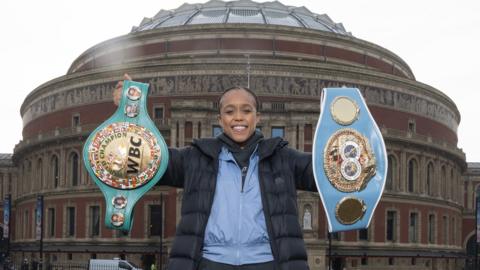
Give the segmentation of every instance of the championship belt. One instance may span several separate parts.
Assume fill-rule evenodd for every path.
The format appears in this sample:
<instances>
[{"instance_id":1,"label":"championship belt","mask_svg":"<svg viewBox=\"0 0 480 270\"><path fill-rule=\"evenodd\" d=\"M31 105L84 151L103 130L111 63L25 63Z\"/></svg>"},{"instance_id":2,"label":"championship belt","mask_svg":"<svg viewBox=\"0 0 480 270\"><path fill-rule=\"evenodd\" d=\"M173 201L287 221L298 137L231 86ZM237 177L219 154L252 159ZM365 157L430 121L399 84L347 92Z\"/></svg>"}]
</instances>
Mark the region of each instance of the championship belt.
<instances>
[{"instance_id":1,"label":"championship belt","mask_svg":"<svg viewBox=\"0 0 480 270\"><path fill-rule=\"evenodd\" d=\"M387 172L387 160L386 149L382 135L358 89L354 88L325 88L322 93L320 117L317 124L313 148L313 168L317 186L326 214L328 222L329 232L335 232L367 228L384 189Z\"/></svg>"},{"instance_id":2,"label":"championship belt","mask_svg":"<svg viewBox=\"0 0 480 270\"><path fill-rule=\"evenodd\" d=\"M156 184L164 173L168 163L168 151L166 143L148 114L147 107L148 84L125 80L123 86L121 102L113 116L112 116L93 131L86 141L83 150L83 160L88 173L102 191L106 201L106 207L105 224L108 228L129 231L132 225L133 211L136 202L150 189Z\"/></svg>"}]
</instances>

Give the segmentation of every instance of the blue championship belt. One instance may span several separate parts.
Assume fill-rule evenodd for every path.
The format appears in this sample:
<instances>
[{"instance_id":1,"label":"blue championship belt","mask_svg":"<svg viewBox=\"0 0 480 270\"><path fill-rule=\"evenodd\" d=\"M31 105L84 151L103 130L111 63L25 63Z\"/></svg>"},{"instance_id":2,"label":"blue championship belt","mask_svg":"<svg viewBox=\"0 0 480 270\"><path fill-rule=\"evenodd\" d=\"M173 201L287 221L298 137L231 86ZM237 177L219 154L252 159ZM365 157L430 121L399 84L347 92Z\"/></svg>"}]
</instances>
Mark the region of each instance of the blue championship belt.
<instances>
[{"instance_id":1,"label":"blue championship belt","mask_svg":"<svg viewBox=\"0 0 480 270\"><path fill-rule=\"evenodd\" d=\"M136 202L150 189L158 182L165 171L168 163L168 150L165 141L147 113L147 104L148 84L125 80L123 86L121 102L114 114L91 133L86 142L83 149L83 160L88 173L101 190L106 200L106 208L105 223L108 228L129 231L132 225L133 211Z\"/></svg>"},{"instance_id":2,"label":"blue championship belt","mask_svg":"<svg viewBox=\"0 0 480 270\"><path fill-rule=\"evenodd\" d=\"M382 135L358 89L354 88L327 88L322 91L321 106L321 113L316 129L313 150L313 166L317 187L327 216L329 232L335 232L367 228L372 218L375 209L383 192L387 171L387 160L386 149Z\"/></svg>"}]
</instances>

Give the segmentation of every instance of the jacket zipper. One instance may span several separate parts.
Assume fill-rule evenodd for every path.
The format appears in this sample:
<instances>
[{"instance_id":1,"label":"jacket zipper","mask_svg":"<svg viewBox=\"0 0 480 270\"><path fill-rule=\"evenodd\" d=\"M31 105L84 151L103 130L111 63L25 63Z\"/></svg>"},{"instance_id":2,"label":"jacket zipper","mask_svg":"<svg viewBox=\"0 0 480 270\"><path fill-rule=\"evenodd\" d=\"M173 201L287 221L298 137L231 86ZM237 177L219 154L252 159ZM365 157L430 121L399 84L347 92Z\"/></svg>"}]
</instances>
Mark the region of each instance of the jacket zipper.
<instances>
[{"instance_id":1,"label":"jacket zipper","mask_svg":"<svg viewBox=\"0 0 480 270\"><path fill-rule=\"evenodd\" d=\"M244 189L245 181L247 173L248 167L246 166L242 168L241 171L242 180L241 193L243 193Z\"/></svg>"},{"instance_id":2,"label":"jacket zipper","mask_svg":"<svg viewBox=\"0 0 480 270\"><path fill-rule=\"evenodd\" d=\"M247 168L246 166L241 168L242 185L241 190L240 198L239 213L239 218L238 229L237 240L240 239L241 227L242 222L241 221L243 213L243 197L244 185L248 167ZM239 243L238 243L236 256L238 264L240 264L240 247Z\"/></svg>"}]
</instances>

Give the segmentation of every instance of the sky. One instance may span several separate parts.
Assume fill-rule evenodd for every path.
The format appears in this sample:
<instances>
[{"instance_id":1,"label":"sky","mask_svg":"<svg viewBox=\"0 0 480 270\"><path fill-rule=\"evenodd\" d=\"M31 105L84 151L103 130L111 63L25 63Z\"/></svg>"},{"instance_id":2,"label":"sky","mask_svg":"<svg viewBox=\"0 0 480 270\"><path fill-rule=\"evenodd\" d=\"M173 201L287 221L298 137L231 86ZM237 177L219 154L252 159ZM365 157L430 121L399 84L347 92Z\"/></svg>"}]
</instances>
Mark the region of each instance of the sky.
<instances>
[{"instance_id":1,"label":"sky","mask_svg":"<svg viewBox=\"0 0 480 270\"><path fill-rule=\"evenodd\" d=\"M480 100L480 67L480 0L421 0L386 1L380 0L280 0L283 4L293 6L304 6L316 14L328 14L333 21L340 23L357 38L372 42L393 52L403 59L411 68L417 80L436 88L449 96L455 103L461 114L461 121L458 131L458 145L466 154L467 162L480 162L479 132ZM118 0L81 0L46 0L40 1L28 0L2 0L0 21L0 72L4 81L3 85L8 84L8 95L6 89L0 90L4 94L0 99L0 124L5 127L0 139L0 153L12 153L15 145L21 140L22 121L20 114L20 108L26 96L39 85L52 79L65 75L72 62L87 49L106 40L123 35L128 34L133 26L138 26L144 17L152 17L161 9L174 9L185 3L203 3L207 0L171 0L167 1L139 0L132 1Z\"/></svg>"}]
</instances>

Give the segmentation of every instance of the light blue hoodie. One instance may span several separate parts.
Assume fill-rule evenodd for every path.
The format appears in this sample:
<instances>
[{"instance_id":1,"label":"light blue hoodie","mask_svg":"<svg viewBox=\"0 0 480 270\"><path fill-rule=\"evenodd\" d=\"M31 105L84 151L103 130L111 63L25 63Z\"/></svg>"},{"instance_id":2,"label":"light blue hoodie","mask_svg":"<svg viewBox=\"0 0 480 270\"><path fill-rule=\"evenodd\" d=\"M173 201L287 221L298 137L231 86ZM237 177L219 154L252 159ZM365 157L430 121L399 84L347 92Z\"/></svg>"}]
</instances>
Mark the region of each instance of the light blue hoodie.
<instances>
[{"instance_id":1,"label":"light blue hoodie","mask_svg":"<svg viewBox=\"0 0 480 270\"><path fill-rule=\"evenodd\" d=\"M258 175L258 163L259 159L256 150L251 155L243 189L242 188L242 171L231 153L224 146L219 156L219 167L213 204L205 232L203 252L203 257L209 260L226 264L237 265L267 262L273 260L262 204Z\"/></svg>"}]
</instances>

